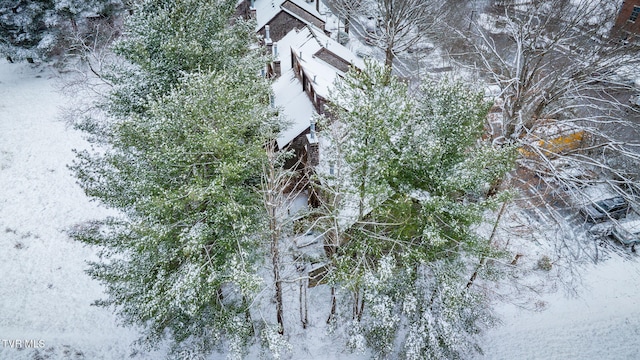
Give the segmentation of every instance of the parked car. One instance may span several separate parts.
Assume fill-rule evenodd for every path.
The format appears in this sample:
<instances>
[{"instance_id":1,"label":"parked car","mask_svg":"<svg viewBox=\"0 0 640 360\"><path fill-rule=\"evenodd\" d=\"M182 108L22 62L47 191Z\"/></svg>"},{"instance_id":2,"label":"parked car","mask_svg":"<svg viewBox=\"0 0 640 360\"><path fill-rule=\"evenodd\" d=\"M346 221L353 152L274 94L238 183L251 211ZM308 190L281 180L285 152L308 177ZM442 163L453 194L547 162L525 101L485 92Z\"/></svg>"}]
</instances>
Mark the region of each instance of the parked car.
<instances>
[{"instance_id":1,"label":"parked car","mask_svg":"<svg viewBox=\"0 0 640 360\"><path fill-rule=\"evenodd\" d=\"M622 244L634 246L640 243L640 220L633 220L635 221L620 222L614 226L611 232L611 236Z\"/></svg>"},{"instance_id":2,"label":"parked car","mask_svg":"<svg viewBox=\"0 0 640 360\"><path fill-rule=\"evenodd\" d=\"M610 218L619 219L625 216L629 207L629 205L625 199L621 196L616 196L593 202L591 202L586 204L580 208L581 214L585 217L587 221L594 222L598 222L606 220Z\"/></svg>"}]
</instances>

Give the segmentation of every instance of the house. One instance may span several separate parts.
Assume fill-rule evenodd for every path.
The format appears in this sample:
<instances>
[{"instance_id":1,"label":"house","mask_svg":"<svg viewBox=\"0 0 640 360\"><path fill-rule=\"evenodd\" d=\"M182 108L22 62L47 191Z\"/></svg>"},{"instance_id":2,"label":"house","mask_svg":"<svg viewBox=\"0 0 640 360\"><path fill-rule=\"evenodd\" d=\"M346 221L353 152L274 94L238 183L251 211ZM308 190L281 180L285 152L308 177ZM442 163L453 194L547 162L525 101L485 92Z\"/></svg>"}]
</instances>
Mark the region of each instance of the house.
<instances>
[{"instance_id":1,"label":"house","mask_svg":"<svg viewBox=\"0 0 640 360\"><path fill-rule=\"evenodd\" d=\"M279 149L293 149L297 155L291 162L300 160L300 167L305 169L317 165L318 159L317 150L318 144L316 134L312 131L314 117L325 112L329 92L336 79L343 76L351 67L363 68L365 63L348 49L331 38L314 25L308 25L300 30L294 29L278 41L267 45L272 49L274 61L267 66L267 73L276 78L272 86L274 94L274 105L279 108L289 123L288 128L280 133L276 140Z\"/></svg>"},{"instance_id":2,"label":"house","mask_svg":"<svg viewBox=\"0 0 640 360\"><path fill-rule=\"evenodd\" d=\"M364 61L348 49L313 26L307 26L304 30L307 35L304 40L291 46L290 51L292 66L296 75L301 82L303 88L312 102L319 115L324 113L330 89L338 77L343 77L346 72L353 68L364 69Z\"/></svg>"},{"instance_id":3,"label":"house","mask_svg":"<svg viewBox=\"0 0 640 360\"><path fill-rule=\"evenodd\" d=\"M620 11L615 23L614 29L618 32L622 32L619 37L626 39L632 34L636 36L640 36L640 0L624 0Z\"/></svg>"},{"instance_id":4,"label":"house","mask_svg":"<svg viewBox=\"0 0 640 360\"><path fill-rule=\"evenodd\" d=\"M267 41L277 42L294 29L300 29L307 25L311 25L324 30L326 21L323 15L320 14L319 0L241 0L236 7L236 13L245 18L253 17L257 20L256 31Z\"/></svg>"}]
</instances>

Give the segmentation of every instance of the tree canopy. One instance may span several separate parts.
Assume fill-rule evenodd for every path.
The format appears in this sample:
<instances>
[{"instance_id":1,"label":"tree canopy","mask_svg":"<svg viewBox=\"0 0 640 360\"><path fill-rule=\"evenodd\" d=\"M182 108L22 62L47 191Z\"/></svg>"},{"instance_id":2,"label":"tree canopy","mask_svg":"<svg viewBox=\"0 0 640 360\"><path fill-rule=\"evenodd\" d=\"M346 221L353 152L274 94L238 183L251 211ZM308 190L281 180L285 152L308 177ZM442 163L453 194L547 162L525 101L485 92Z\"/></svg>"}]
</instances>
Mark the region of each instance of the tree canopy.
<instances>
[{"instance_id":1,"label":"tree canopy","mask_svg":"<svg viewBox=\"0 0 640 360\"><path fill-rule=\"evenodd\" d=\"M238 351L253 329L248 314L252 293L260 284L255 265L260 259L259 230L263 228L261 185L266 135L273 132L273 112L268 106L269 83L260 77L261 55L250 48L252 37L249 26L240 20L230 26L231 2L193 0L177 2L146 1L130 19L130 32L115 48L125 61L105 76L114 89L103 105L107 117L84 120L80 125L104 146L104 150L79 152L73 169L88 195L119 211L119 215L81 227L73 234L77 240L101 247L101 261L91 263L89 273L106 286L108 297L96 303L105 306L112 306L127 324L142 326L145 330L141 344L155 346L168 335L174 353L206 353L225 343Z\"/></svg>"},{"instance_id":2,"label":"tree canopy","mask_svg":"<svg viewBox=\"0 0 640 360\"><path fill-rule=\"evenodd\" d=\"M54 55L67 52L71 35L78 32L81 26L86 27L88 17L112 18L122 10L124 6L123 2L119 0L92 0L88 1L66 0L38 0L34 1L16 0L1 0L0 5L0 52L10 60L37 59L45 60Z\"/></svg>"},{"instance_id":3,"label":"tree canopy","mask_svg":"<svg viewBox=\"0 0 640 360\"><path fill-rule=\"evenodd\" d=\"M456 82L427 82L415 93L409 92L407 85L391 75L390 68L369 62L365 70L351 72L335 87L333 115L324 125L333 135L326 158L338 165L332 174L318 174L325 200L319 211L325 216L324 229L330 239L332 269L330 275L335 286L346 289L352 302L354 325L350 342L357 345L359 336L381 357L404 355L408 358L457 358L472 348L472 336L490 317L480 310L483 297L467 287L469 260L499 253L473 229L483 218L484 212L506 198L490 193L490 187L512 168L515 154L512 148L497 148L481 140L483 126L490 104L484 101L482 94Z\"/></svg>"}]
</instances>

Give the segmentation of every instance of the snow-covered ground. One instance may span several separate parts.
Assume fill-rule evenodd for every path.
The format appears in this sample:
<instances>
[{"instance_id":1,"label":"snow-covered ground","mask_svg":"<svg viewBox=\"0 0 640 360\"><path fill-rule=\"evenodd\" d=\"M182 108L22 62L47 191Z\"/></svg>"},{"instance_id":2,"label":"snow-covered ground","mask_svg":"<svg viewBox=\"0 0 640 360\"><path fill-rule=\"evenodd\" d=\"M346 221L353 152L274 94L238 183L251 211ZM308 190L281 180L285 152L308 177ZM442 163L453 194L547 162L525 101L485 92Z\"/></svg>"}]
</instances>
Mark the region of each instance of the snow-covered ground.
<instances>
[{"instance_id":1,"label":"snow-covered ground","mask_svg":"<svg viewBox=\"0 0 640 360\"><path fill-rule=\"evenodd\" d=\"M55 90L54 72L45 66L34 67L24 64L0 63L0 359L125 359L131 352L130 345L138 336L135 331L118 327L116 317L108 310L91 306L91 302L104 296L101 286L85 274L86 261L95 259L95 250L72 241L67 234L69 228L80 222L106 215L106 211L88 200L66 167L73 159L72 149L87 147L80 133L68 127L60 116L60 108L68 100ZM150 355L137 358L154 358Z\"/></svg>"},{"instance_id":2,"label":"snow-covered ground","mask_svg":"<svg viewBox=\"0 0 640 360\"><path fill-rule=\"evenodd\" d=\"M54 73L48 67L0 63L0 359L125 359L131 354L130 344L139 336L134 330L118 327L116 317L108 310L91 306L91 302L104 296L101 287L84 273L85 261L95 259L95 250L72 241L67 234L68 229L78 223L108 214L106 210L88 201L65 166L74 159L71 149L87 147L80 133L68 127L60 118L60 107L68 100L54 89ZM640 359L640 346L637 342L640 331L640 263L633 257L621 257L613 253L605 261L583 268L583 287L578 288L578 297L566 297L563 291L542 296L545 311L531 312L508 305L499 305L498 312L504 324L488 332L483 338L484 356L474 356L481 359ZM310 328L294 336L303 342L294 341L294 358L325 359L357 359L363 356L342 353L339 346L330 344L332 337L322 333L323 326L313 326L325 319L311 319ZM326 294L314 293L310 306L325 304ZM161 353L139 354L133 358L146 359L163 358ZM19 350L16 340L27 341L30 348Z\"/></svg>"},{"instance_id":3,"label":"snow-covered ground","mask_svg":"<svg viewBox=\"0 0 640 360\"><path fill-rule=\"evenodd\" d=\"M578 290L577 297L567 296L565 292L560 291L543 297L545 310L538 312L523 310L514 306L500 306L498 312L503 321L503 325L488 332L482 341L486 356L476 356L476 360L485 359L497 360L526 359L588 359L599 360L640 359L640 344L638 340L640 333L640 264L634 260L626 260L616 255L603 262L586 267L583 274L583 284Z\"/></svg>"}]
</instances>

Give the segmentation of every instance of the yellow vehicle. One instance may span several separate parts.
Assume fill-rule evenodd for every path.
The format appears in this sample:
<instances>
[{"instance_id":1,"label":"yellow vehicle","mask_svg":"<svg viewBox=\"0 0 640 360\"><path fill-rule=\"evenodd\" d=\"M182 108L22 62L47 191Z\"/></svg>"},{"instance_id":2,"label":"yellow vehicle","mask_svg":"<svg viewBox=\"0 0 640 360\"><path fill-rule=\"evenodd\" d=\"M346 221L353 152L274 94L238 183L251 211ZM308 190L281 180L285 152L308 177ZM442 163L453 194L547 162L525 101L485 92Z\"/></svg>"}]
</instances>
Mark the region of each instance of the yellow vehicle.
<instances>
[{"instance_id":1,"label":"yellow vehicle","mask_svg":"<svg viewBox=\"0 0 640 360\"><path fill-rule=\"evenodd\" d=\"M524 138L525 144L518 150L524 157L531 158L538 157L542 155L548 158L552 158L559 154L562 154L580 148L585 138L585 131L561 123L555 120L549 120Z\"/></svg>"}]
</instances>

